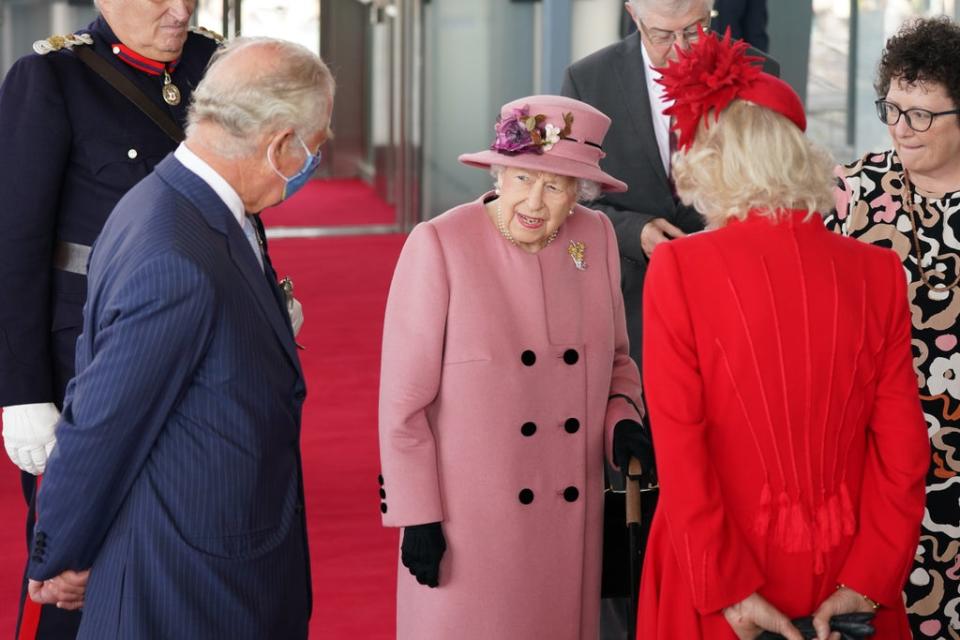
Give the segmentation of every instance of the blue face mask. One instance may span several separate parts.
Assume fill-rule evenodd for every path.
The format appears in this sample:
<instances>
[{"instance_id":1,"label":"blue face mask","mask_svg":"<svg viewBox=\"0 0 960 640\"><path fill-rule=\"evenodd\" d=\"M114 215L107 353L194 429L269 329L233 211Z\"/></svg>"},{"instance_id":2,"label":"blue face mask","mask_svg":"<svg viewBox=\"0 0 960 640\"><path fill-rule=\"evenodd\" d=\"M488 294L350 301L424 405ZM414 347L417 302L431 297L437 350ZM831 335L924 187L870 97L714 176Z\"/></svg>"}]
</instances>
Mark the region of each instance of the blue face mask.
<instances>
[{"instance_id":1,"label":"blue face mask","mask_svg":"<svg viewBox=\"0 0 960 640\"><path fill-rule=\"evenodd\" d=\"M285 186L280 200L285 200L293 196L294 194L305 186L319 165L321 160L321 151L318 151L316 155L310 153L309 149L298 134L297 138L300 142L306 154L306 158L302 167L296 174L290 177L284 176L274 165L268 150L267 155L268 162L276 174L285 181Z\"/></svg>"}]
</instances>

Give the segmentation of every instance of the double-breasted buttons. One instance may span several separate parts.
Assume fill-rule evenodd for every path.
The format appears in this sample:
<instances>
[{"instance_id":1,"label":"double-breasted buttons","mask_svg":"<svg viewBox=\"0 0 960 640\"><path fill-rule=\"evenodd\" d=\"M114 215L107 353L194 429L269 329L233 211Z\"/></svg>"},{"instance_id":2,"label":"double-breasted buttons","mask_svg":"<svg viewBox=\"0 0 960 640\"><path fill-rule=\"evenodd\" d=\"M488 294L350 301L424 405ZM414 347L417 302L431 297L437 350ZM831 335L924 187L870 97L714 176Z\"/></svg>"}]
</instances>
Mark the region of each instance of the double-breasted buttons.
<instances>
[{"instance_id":1,"label":"double-breasted buttons","mask_svg":"<svg viewBox=\"0 0 960 640\"><path fill-rule=\"evenodd\" d=\"M574 434L578 432L580 428L580 421L576 418L570 418L565 421L564 426L565 431L569 434Z\"/></svg>"},{"instance_id":2,"label":"double-breasted buttons","mask_svg":"<svg viewBox=\"0 0 960 640\"><path fill-rule=\"evenodd\" d=\"M129 159L133 160L137 158L139 154L137 150L133 148L132 148L128 150L127 155Z\"/></svg>"},{"instance_id":3,"label":"double-breasted buttons","mask_svg":"<svg viewBox=\"0 0 960 640\"><path fill-rule=\"evenodd\" d=\"M529 367L534 365L536 361L536 354L531 350L524 350L521 355L521 361L524 365Z\"/></svg>"},{"instance_id":4,"label":"double-breasted buttons","mask_svg":"<svg viewBox=\"0 0 960 640\"><path fill-rule=\"evenodd\" d=\"M382 499L386 499L386 494L385 490L381 488L379 491L380 498Z\"/></svg>"},{"instance_id":5,"label":"double-breasted buttons","mask_svg":"<svg viewBox=\"0 0 960 640\"><path fill-rule=\"evenodd\" d=\"M563 359L565 363L569 365L573 365L577 363L579 359L579 353L574 349L567 349L563 355Z\"/></svg>"},{"instance_id":6,"label":"double-breasted buttons","mask_svg":"<svg viewBox=\"0 0 960 640\"><path fill-rule=\"evenodd\" d=\"M378 482L380 486L383 486L384 484L384 479L382 475L378 475Z\"/></svg>"},{"instance_id":7,"label":"double-breasted buttons","mask_svg":"<svg viewBox=\"0 0 960 640\"><path fill-rule=\"evenodd\" d=\"M534 499L534 495L533 491L527 488L523 488L519 493L518 498L521 504L528 505L532 503Z\"/></svg>"},{"instance_id":8,"label":"double-breasted buttons","mask_svg":"<svg viewBox=\"0 0 960 640\"><path fill-rule=\"evenodd\" d=\"M578 499L579 495L579 491L575 486L571 486L564 489L563 494L564 499L568 502L574 502Z\"/></svg>"},{"instance_id":9,"label":"double-breasted buttons","mask_svg":"<svg viewBox=\"0 0 960 640\"><path fill-rule=\"evenodd\" d=\"M386 514L388 510L387 504L385 502L381 502L380 507L381 513Z\"/></svg>"},{"instance_id":10,"label":"double-breasted buttons","mask_svg":"<svg viewBox=\"0 0 960 640\"><path fill-rule=\"evenodd\" d=\"M531 437L536 433L537 429L537 425L533 422L525 422L521 427L521 434L526 437Z\"/></svg>"}]
</instances>

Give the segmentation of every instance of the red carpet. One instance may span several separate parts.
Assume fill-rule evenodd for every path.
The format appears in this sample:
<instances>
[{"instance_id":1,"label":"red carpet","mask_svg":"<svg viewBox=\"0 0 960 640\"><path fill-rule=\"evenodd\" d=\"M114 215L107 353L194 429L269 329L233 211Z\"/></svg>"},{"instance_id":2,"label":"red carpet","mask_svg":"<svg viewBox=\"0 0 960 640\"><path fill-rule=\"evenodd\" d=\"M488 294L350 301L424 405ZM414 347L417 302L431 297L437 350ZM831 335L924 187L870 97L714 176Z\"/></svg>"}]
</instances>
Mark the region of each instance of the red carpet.
<instances>
[{"instance_id":1,"label":"red carpet","mask_svg":"<svg viewBox=\"0 0 960 640\"><path fill-rule=\"evenodd\" d=\"M395 222L395 212L393 207L375 195L370 187L360 179L338 179L334 180L312 180L296 196L276 207L266 210L263 215L265 221L270 226L331 226L377 224L391 224Z\"/></svg>"},{"instance_id":2,"label":"red carpet","mask_svg":"<svg viewBox=\"0 0 960 640\"><path fill-rule=\"evenodd\" d=\"M303 303L306 321L298 341L307 348L300 353L308 386L302 434L302 444L314 590L314 606L310 637L325 639L364 640L390 639L394 636L397 532L380 527L376 417L382 316L389 280L403 241L403 236L273 240L269 248L279 275L293 277L296 295ZM0 461L0 638L13 637L19 577L26 557L22 533L24 513L16 471L3 455ZM275 210L264 215L270 226L287 224ZM320 191L326 183L313 182L310 188Z\"/></svg>"}]
</instances>

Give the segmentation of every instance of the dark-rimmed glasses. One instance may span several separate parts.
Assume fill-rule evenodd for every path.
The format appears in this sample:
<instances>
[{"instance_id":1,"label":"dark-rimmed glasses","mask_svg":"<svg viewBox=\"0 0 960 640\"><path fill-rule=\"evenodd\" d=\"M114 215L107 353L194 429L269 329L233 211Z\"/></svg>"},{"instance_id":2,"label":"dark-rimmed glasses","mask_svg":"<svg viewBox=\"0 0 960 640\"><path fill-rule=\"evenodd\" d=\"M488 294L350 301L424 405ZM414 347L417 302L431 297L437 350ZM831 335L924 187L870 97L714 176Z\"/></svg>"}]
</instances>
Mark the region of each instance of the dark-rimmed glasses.
<instances>
[{"instance_id":1,"label":"dark-rimmed glasses","mask_svg":"<svg viewBox=\"0 0 960 640\"><path fill-rule=\"evenodd\" d=\"M883 99L877 99L875 103L879 119L888 126L895 126L899 121L901 116L905 117L908 127L917 132L924 132L930 129L935 118L939 116L953 114L960 114L960 109L956 109L938 112L933 112L921 108L901 109L898 105Z\"/></svg>"},{"instance_id":2,"label":"dark-rimmed glasses","mask_svg":"<svg viewBox=\"0 0 960 640\"><path fill-rule=\"evenodd\" d=\"M650 28L645 25L642 20L638 19L639 26L652 44L658 47L672 46L678 38L682 38L686 43L691 44L697 41L700 36L700 28L702 27L704 35L710 31L710 15L709 15L677 31L672 31L656 28Z\"/></svg>"}]
</instances>

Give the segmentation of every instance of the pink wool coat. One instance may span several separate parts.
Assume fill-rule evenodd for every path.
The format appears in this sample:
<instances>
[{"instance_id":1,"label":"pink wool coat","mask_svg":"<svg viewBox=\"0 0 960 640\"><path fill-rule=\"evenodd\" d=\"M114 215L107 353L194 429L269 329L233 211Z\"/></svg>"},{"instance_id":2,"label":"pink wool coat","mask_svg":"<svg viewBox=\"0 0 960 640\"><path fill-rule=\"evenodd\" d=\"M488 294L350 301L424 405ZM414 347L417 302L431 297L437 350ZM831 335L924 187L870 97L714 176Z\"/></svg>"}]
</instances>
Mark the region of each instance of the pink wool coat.
<instances>
[{"instance_id":1,"label":"pink wool coat","mask_svg":"<svg viewBox=\"0 0 960 640\"><path fill-rule=\"evenodd\" d=\"M397 527L441 521L448 547L441 564L439 588L420 586L403 565L398 568L398 640L462 640L597 639L599 617L604 453L610 454L613 426L623 418L639 419L640 387L638 372L628 353L616 241L611 223L603 215L578 205L553 242L537 254L528 254L503 239L485 213L483 203L492 193L414 228L399 259L386 308L381 376L380 425L384 525ZM578 270L568 250L571 241L583 243L586 270Z\"/></svg>"}]
</instances>

